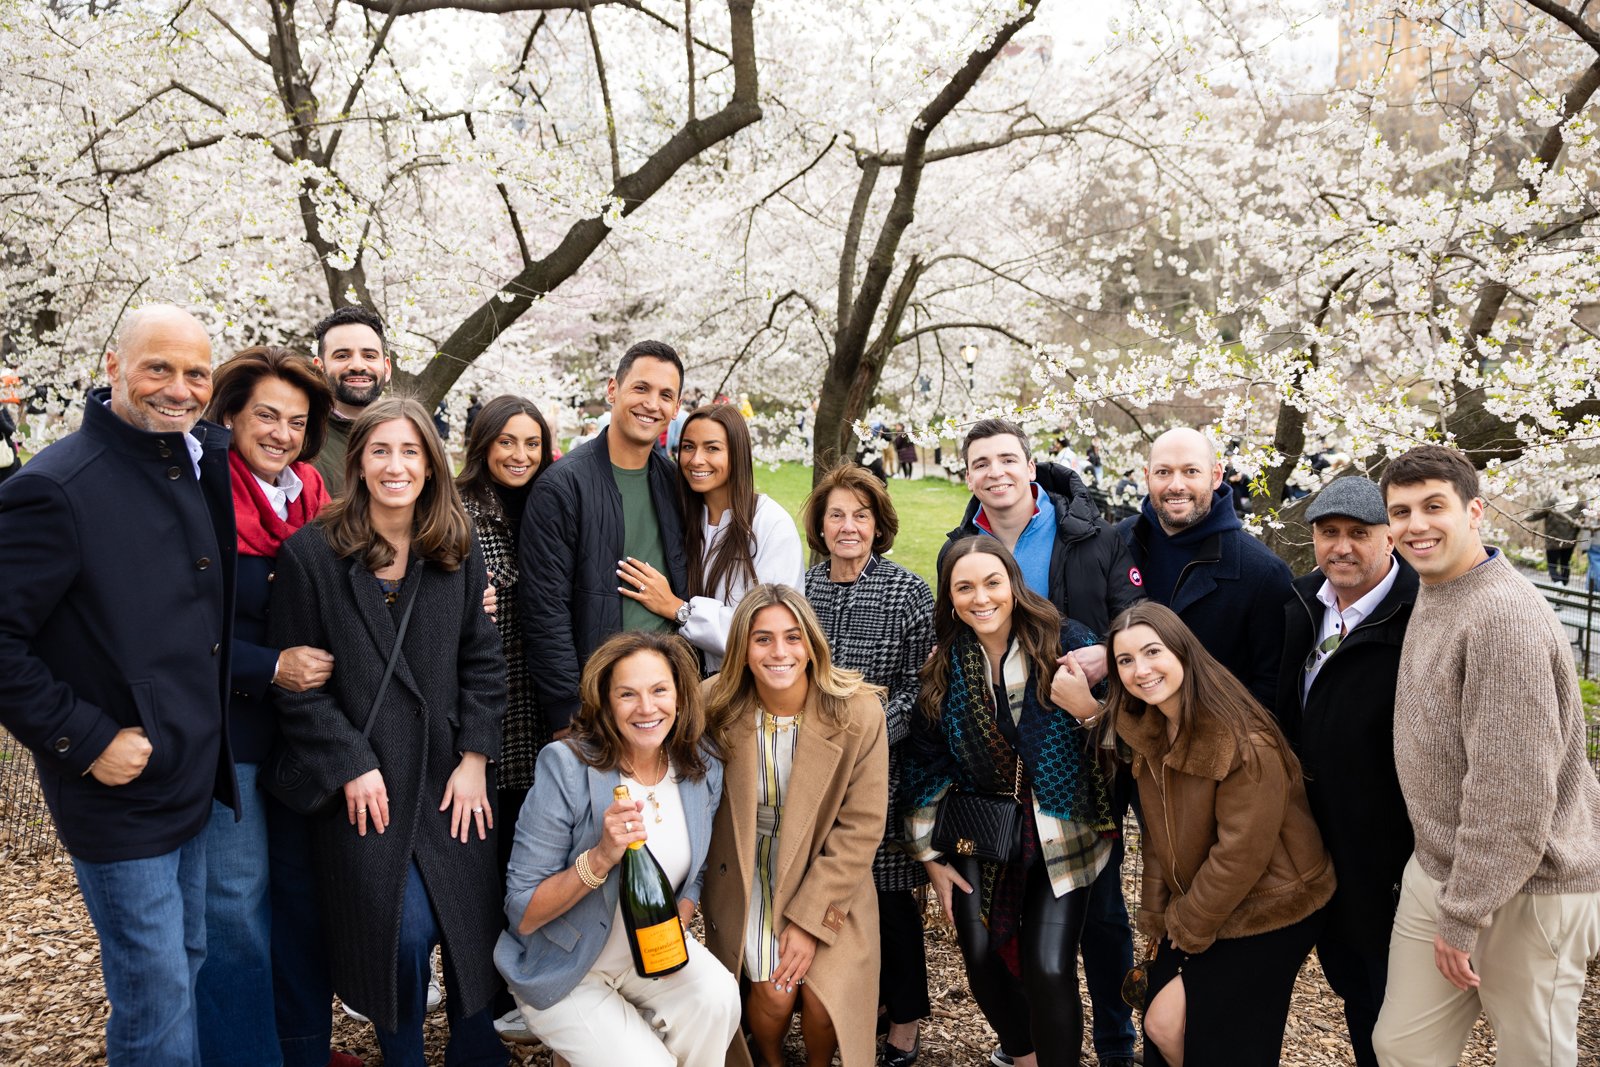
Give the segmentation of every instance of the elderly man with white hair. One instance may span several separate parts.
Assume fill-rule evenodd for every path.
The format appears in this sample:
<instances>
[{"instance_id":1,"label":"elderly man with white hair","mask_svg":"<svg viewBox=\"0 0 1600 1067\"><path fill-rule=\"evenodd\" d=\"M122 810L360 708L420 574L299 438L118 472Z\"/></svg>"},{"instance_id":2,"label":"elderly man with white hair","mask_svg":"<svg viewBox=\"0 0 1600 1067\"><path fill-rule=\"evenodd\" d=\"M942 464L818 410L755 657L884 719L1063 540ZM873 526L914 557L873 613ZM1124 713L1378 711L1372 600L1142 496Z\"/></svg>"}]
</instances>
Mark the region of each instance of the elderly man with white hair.
<instances>
[{"instance_id":1,"label":"elderly man with white hair","mask_svg":"<svg viewBox=\"0 0 1600 1067\"><path fill-rule=\"evenodd\" d=\"M81 892L100 941L102 970L112 1009L106 1032L108 1065L199 1065L194 982L205 955L205 830L214 797L238 807L225 727L236 543L225 430L199 420L211 392L211 344L201 323L180 308L154 305L130 315L104 361L109 387L90 391L81 429L42 451L0 488L0 723L31 750L59 836L72 856Z\"/></svg>"}]
</instances>

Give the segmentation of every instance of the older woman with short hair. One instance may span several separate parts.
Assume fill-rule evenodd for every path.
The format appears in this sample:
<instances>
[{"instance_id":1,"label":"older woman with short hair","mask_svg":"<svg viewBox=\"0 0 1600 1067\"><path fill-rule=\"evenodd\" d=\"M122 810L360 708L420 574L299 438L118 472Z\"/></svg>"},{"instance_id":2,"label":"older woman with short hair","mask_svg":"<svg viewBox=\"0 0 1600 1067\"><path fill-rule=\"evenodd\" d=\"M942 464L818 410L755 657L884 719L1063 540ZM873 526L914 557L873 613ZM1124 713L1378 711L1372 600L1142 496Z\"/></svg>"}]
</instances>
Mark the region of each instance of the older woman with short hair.
<instances>
[{"instance_id":1,"label":"older woman with short hair","mask_svg":"<svg viewBox=\"0 0 1600 1067\"><path fill-rule=\"evenodd\" d=\"M629 845L645 841L676 892L680 920L686 930L700 898L714 813L721 795L723 767L716 744L708 737L695 656L677 636L635 631L609 638L588 660L580 685L581 706L568 737L544 748L516 830L504 909L512 927L500 935L494 958L533 1034L574 1067L627 1064L645 1067L695 1067L720 1062L739 1025L738 987L727 970L698 942L686 937L687 964L662 978L641 978L636 972L621 911L618 868ZM613 789L628 786L632 800L615 800Z\"/></svg>"},{"instance_id":2,"label":"older woman with short hair","mask_svg":"<svg viewBox=\"0 0 1600 1067\"><path fill-rule=\"evenodd\" d=\"M820 620L835 665L861 672L867 682L883 687L889 754L889 789L885 837L874 856L872 872L879 905L881 963L879 1000L890 1024L882 1062L888 1067L910 1067L920 1050L919 1022L930 1014L921 903L916 890L927 883L926 871L902 846L903 819L896 796L902 760L920 687L919 671L933 645L933 595L923 578L883 557L892 547L900 522L889 494L871 473L857 464L841 464L826 472L800 509L809 547L824 559L806 571L805 594Z\"/></svg>"}]
</instances>

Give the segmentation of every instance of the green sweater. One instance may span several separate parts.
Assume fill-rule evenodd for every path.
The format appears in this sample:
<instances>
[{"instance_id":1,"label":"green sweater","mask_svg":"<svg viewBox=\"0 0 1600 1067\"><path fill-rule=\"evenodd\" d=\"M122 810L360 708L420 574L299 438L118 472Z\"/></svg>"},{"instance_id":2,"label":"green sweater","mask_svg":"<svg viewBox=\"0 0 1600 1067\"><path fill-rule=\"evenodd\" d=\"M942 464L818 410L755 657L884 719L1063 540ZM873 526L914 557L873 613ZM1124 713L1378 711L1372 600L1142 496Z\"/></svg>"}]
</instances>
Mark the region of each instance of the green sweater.
<instances>
[{"instance_id":1,"label":"green sweater","mask_svg":"<svg viewBox=\"0 0 1600 1067\"><path fill-rule=\"evenodd\" d=\"M1396 768L1415 834L1416 857L1423 870L1444 886L1439 899L1439 931L1447 944L1471 953L1480 930L1515 893L1556 894L1600 891L1600 784L1586 761L1584 715L1570 647L1557 618L1533 587L1497 552L1491 559L1452 581L1421 587L1403 647L1395 703L1394 737Z\"/></svg>"},{"instance_id":2,"label":"green sweater","mask_svg":"<svg viewBox=\"0 0 1600 1067\"><path fill-rule=\"evenodd\" d=\"M345 479L345 464L349 435L353 422L330 412L327 429L322 446L312 465L322 477L330 498L337 498L342 495Z\"/></svg>"}]
</instances>

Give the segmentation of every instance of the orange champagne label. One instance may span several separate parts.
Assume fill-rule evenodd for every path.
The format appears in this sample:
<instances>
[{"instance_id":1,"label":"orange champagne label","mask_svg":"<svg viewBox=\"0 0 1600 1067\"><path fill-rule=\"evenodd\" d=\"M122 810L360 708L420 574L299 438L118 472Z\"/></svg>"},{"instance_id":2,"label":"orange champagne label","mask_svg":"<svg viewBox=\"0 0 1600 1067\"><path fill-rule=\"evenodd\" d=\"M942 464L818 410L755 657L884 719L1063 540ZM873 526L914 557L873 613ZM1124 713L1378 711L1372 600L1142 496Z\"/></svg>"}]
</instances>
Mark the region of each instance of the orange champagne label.
<instances>
[{"instance_id":1,"label":"orange champagne label","mask_svg":"<svg viewBox=\"0 0 1600 1067\"><path fill-rule=\"evenodd\" d=\"M667 921L650 927L638 928L635 933L644 970L651 974L680 965L688 959L681 921L675 917Z\"/></svg>"}]
</instances>

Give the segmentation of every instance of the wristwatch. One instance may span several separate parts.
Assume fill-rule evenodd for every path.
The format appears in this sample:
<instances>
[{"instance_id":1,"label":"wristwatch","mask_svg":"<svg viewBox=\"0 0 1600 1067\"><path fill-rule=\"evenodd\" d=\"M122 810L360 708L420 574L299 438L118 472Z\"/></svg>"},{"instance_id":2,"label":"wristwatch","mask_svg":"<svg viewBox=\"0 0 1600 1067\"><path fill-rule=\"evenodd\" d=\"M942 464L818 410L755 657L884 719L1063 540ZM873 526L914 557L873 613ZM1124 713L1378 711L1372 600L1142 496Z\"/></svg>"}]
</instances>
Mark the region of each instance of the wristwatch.
<instances>
[{"instance_id":1,"label":"wristwatch","mask_svg":"<svg viewBox=\"0 0 1600 1067\"><path fill-rule=\"evenodd\" d=\"M688 621L692 613L692 602L684 599L681 603L674 616L674 623L676 627L681 629Z\"/></svg>"}]
</instances>

